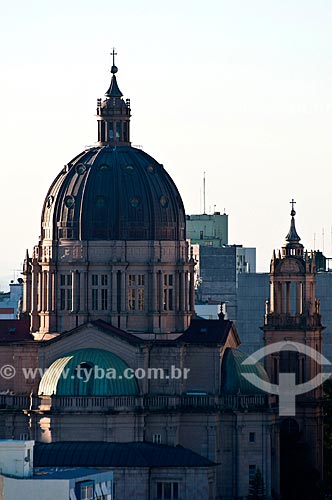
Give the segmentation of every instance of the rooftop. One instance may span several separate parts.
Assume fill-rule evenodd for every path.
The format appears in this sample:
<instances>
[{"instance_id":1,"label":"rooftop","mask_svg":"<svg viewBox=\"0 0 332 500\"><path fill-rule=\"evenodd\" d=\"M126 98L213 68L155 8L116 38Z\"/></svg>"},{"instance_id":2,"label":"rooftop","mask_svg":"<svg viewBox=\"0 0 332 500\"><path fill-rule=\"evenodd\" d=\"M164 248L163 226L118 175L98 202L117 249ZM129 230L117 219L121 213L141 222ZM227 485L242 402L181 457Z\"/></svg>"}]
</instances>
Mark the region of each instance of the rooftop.
<instances>
[{"instance_id":1,"label":"rooftop","mask_svg":"<svg viewBox=\"0 0 332 500\"><path fill-rule=\"evenodd\" d=\"M23 319L19 320L13 319L10 320L0 319L0 342L14 342L29 341L33 341L33 338L29 330L30 330L29 319Z\"/></svg>"},{"instance_id":2,"label":"rooftop","mask_svg":"<svg viewBox=\"0 0 332 500\"><path fill-rule=\"evenodd\" d=\"M159 445L143 442L132 442L126 443L70 441L68 442L57 442L48 444L40 443L36 443L34 451L34 463L36 467L147 467L207 467L216 465L206 458L188 449L179 446L175 447L164 445Z\"/></svg>"},{"instance_id":3,"label":"rooftop","mask_svg":"<svg viewBox=\"0 0 332 500\"><path fill-rule=\"evenodd\" d=\"M95 469L82 467L71 468L61 467L42 467L34 469L34 475L30 478L39 480L42 479L59 479L57 480L65 479L69 479L80 478L96 474L100 474L102 472L107 472L99 469Z\"/></svg>"}]
</instances>

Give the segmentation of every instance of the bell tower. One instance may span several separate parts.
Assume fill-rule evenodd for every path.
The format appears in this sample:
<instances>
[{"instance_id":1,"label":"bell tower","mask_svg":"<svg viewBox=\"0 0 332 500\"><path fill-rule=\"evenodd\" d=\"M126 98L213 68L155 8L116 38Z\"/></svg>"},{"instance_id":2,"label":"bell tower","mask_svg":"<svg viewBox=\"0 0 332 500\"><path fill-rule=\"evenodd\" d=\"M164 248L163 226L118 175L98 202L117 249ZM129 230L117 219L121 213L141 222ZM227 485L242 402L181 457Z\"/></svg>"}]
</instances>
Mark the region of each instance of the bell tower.
<instances>
[{"instance_id":1,"label":"bell tower","mask_svg":"<svg viewBox=\"0 0 332 500\"><path fill-rule=\"evenodd\" d=\"M290 228L281 251L273 252L270 268L270 300L266 300L266 310L263 329L265 346L284 341L289 341L309 347L320 354L322 350L322 333L323 327L321 322L320 305L315 292L315 281L316 269L314 253L305 251L295 225L295 200L292 201ZM300 470L300 476L310 469L321 475L322 469L322 386L296 398L296 415L288 417L279 417L278 421L280 436L280 457L281 491L288 499L290 494L288 488L292 481L291 475L294 471L292 452L298 448L297 464ZM315 359L294 349L289 351L289 343L287 348L266 357L266 369L272 383L279 384L279 373L295 373L296 385L303 384L309 381L321 373L321 368ZM287 448L292 442L292 450Z\"/></svg>"}]
</instances>

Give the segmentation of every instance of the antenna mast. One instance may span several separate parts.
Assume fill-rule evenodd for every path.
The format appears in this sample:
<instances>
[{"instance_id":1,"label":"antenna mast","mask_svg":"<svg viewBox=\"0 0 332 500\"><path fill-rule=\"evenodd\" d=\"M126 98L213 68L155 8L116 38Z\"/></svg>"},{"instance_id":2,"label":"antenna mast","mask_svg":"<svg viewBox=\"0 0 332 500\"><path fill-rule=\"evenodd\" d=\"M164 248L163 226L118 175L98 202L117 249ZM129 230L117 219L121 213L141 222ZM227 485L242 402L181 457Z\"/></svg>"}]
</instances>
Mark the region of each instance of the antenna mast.
<instances>
[{"instance_id":1,"label":"antenna mast","mask_svg":"<svg viewBox=\"0 0 332 500\"><path fill-rule=\"evenodd\" d=\"M206 183L205 176L205 172L204 170L203 181L203 214L206 214Z\"/></svg>"}]
</instances>

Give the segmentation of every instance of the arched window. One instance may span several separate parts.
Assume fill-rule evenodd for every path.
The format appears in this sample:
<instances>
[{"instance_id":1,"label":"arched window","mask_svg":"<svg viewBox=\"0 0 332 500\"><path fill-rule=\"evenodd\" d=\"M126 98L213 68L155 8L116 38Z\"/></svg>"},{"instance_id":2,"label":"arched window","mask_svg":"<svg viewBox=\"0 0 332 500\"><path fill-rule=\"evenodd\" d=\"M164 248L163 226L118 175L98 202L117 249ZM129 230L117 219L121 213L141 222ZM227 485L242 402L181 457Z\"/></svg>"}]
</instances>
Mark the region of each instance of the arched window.
<instances>
[{"instance_id":1,"label":"arched window","mask_svg":"<svg viewBox=\"0 0 332 500\"><path fill-rule=\"evenodd\" d=\"M86 362L82 362L76 367L75 371L74 390L74 395L79 396L85 395L86 396L93 396L94 380L94 364Z\"/></svg>"}]
</instances>

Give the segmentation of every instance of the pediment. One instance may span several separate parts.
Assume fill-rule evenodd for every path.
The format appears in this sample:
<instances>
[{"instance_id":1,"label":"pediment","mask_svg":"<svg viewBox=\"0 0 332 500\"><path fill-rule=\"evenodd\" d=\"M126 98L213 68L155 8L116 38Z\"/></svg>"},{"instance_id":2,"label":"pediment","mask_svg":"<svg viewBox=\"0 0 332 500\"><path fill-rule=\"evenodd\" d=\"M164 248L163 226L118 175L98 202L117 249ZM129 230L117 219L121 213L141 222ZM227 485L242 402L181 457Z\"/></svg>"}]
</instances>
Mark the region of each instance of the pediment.
<instances>
[{"instance_id":1,"label":"pediment","mask_svg":"<svg viewBox=\"0 0 332 500\"><path fill-rule=\"evenodd\" d=\"M80 349L102 349L114 353L126 362L130 366L135 366L142 350L139 342L134 343L136 340L132 343L128 340L114 333L107 331L100 327L91 323L88 323L75 329L60 335L54 339L44 342L40 345L39 352L40 366L47 367L55 360L69 352ZM142 340L142 345L145 343Z\"/></svg>"}]
</instances>

